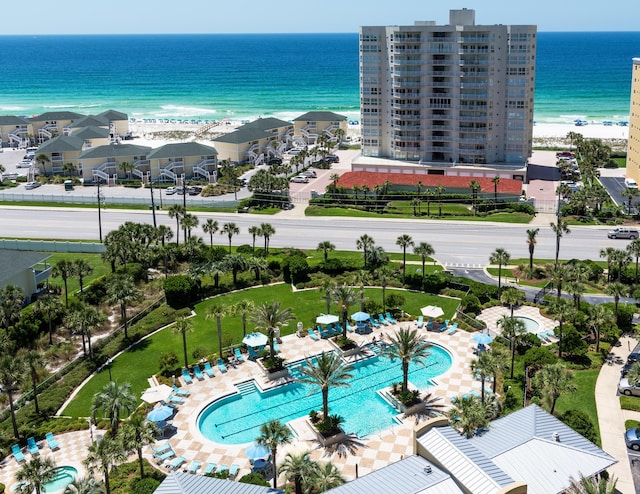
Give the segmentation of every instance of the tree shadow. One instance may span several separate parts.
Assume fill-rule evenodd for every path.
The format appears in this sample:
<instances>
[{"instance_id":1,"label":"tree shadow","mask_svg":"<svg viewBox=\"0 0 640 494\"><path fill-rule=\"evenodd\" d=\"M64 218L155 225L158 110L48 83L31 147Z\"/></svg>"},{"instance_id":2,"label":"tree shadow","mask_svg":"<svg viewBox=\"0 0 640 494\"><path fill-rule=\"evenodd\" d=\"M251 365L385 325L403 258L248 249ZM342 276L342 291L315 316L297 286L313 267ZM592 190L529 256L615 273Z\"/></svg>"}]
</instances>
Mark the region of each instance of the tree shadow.
<instances>
[{"instance_id":1,"label":"tree shadow","mask_svg":"<svg viewBox=\"0 0 640 494\"><path fill-rule=\"evenodd\" d=\"M349 433L343 441L324 447L316 438L312 442L316 445L316 449L323 449L324 451L322 455L324 457L330 457L336 454L340 457L345 457L348 455L355 455L358 451L358 449L366 447L364 443L353 433Z\"/></svg>"}]
</instances>

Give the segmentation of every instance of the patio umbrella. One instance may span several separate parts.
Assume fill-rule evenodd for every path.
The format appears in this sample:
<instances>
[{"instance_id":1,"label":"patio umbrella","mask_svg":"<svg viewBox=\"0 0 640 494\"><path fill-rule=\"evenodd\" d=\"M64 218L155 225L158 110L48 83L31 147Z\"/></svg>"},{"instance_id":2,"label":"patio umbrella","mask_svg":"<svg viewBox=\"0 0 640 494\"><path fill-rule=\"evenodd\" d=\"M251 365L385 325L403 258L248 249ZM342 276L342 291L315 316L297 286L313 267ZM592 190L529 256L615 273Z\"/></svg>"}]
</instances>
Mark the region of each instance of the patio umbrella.
<instances>
[{"instance_id":1,"label":"patio umbrella","mask_svg":"<svg viewBox=\"0 0 640 494\"><path fill-rule=\"evenodd\" d=\"M151 387L146 390L145 391L142 396L142 400L148 403L156 403L162 401L166 401L172 393L172 389L166 384L162 384L160 385Z\"/></svg>"},{"instance_id":2,"label":"patio umbrella","mask_svg":"<svg viewBox=\"0 0 640 494\"><path fill-rule=\"evenodd\" d=\"M248 334L243 338L242 342L246 345L252 347L262 347L268 343L268 337L262 333L258 332Z\"/></svg>"},{"instance_id":3,"label":"patio umbrella","mask_svg":"<svg viewBox=\"0 0 640 494\"><path fill-rule=\"evenodd\" d=\"M489 334L483 333L477 333L472 336L472 339L479 344L484 344L482 345L490 344L493 340L493 339Z\"/></svg>"},{"instance_id":4,"label":"patio umbrella","mask_svg":"<svg viewBox=\"0 0 640 494\"><path fill-rule=\"evenodd\" d=\"M266 447L255 442L254 442L245 449L245 455L251 459L264 458L269 454L270 450Z\"/></svg>"},{"instance_id":5,"label":"patio umbrella","mask_svg":"<svg viewBox=\"0 0 640 494\"><path fill-rule=\"evenodd\" d=\"M368 321L370 318L370 314L360 311L351 315L351 319L357 322L359 322Z\"/></svg>"},{"instance_id":6,"label":"patio umbrella","mask_svg":"<svg viewBox=\"0 0 640 494\"><path fill-rule=\"evenodd\" d=\"M147 414L147 420L154 422L161 422L165 420L173 415L173 409L168 406L162 406L158 408L155 408Z\"/></svg>"},{"instance_id":7,"label":"patio umbrella","mask_svg":"<svg viewBox=\"0 0 640 494\"><path fill-rule=\"evenodd\" d=\"M437 306L427 306L420 309L423 316L427 317L436 318L441 316L445 314L444 313L443 309Z\"/></svg>"},{"instance_id":8,"label":"patio umbrella","mask_svg":"<svg viewBox=\"0 0 640 494\"><path fill-rule=\"evenodd\" d=\"M334 315L328 314L322 314L316 318L316 323L319 324L323 325L332 324L338 321L339 321L339 317Z\"/></svg>"}]
</instances>

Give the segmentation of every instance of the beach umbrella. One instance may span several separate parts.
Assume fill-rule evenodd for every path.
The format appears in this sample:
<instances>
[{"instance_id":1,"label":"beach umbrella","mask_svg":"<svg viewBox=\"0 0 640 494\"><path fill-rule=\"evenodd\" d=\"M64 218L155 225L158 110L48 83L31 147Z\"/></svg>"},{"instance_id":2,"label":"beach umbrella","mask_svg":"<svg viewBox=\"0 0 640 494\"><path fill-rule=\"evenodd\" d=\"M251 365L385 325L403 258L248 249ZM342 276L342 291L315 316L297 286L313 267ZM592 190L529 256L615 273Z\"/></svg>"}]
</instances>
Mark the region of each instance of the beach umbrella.
<instances>
[{"instance_id":1,"label":"beach umbrella","mask_svg":"<svg viewBox=\"0 0 640 494\"><path fill-rule=\"evenodd\" d=\"M481 344L485 345L490 344L493 340L493 339L489 334L483 333L477 333L472 336L472 339L479 344Z\"/></svg>"},{"instance_id":2,"label":"beach umbrella","mask_svg":"<svg viewBox=\"0 0 640 494\"><path fill-rule=\"evenodd\" d=\"M262 347L268 343L268 337L262 333L258 332L253 332L255 333L248 334L243 338L242 342L246 345L252 347Z\"/></svg>"},{"instance_id":3,"label":"beach umbrella","mask_svg":"<svg viewBox=\"0 0 640 494\"><path fill-rule=\"evenodd\" d=\"M334 315L328 314L322 314L316 318L316 323L319 324L323 325L332 324L339 321L339 317Z\"/></svg>"},{"instance_id":4,"label":"beach umbrella","mask_svg":"<svg viewBox=\"0 0 640 494\"><path fill-rule=\"evenodd\" d=\"M357 322L359 322L368 321L370 318L370 314L360 311L351 315L351 319Z\"/></svg>"},{"instance_id":5,"label":"beach umbrella","mask_svg":"<svg viewBox=\"0 0 640 494\"><path fill-rule=\"evenodd\" d=\"M172 388L165 384L160 385L151 387L146 390L143 394L141 398L144 401L148 403L156 403L162 401L167 401L169 397L172 393Z\"/></svg>"},{"instance_id":6,"label":"beach umbrella","mask_svg":"<svg viewBox=\"0 0 640 494\"><path fill-rule=\"evenodd\" d=\"M165 420L173 415L173 409L168 406L160 406L162 407L155 408L147 414L147 420L154 422L161 422Z\"/></svg>"},{"instance_id":7,"label":"beach umbrella","mask_svg":"<svg viewBox=\"0 0 640 494\"><path fill-rule=\"evenodd\" d=\"M245 450L245 455L251 459L263 458L269 454L270 450L266 447L255 442L251 443Z\"/></svg>"},{"instance_id":8,"label":"beach umbrella","mask_svg":"<svg viewBox=\"0 0 640 494\"><path fill-rule=\"evenodd\" d=\"M441 316L445 314L444 313L443 309L437 306L427 306L420 309L423 316L427 317L436 318Z\"/></svg>"}]
</instances>

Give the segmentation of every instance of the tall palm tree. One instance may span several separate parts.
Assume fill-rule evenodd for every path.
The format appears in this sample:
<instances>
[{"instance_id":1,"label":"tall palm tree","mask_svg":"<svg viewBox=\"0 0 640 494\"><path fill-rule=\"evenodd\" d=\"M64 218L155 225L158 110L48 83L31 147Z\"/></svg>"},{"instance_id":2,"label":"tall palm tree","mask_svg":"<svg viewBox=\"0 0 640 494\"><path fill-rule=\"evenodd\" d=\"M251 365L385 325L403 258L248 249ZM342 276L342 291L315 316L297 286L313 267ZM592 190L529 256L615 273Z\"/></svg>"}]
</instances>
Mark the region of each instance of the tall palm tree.
<instances>
[{"instance_id":1,"label":"tall palm tree","mask_svg":"<svg viewBox=\"0 0 640 494\"><path fill-rule=\"evenodd\" d=\"M101 483L96 480L90 476L84 477L76 477L71 483L67 485L63 494L104 494L104 489Z\"/></svg>"},{"instance_id":2,"label":"tall palm tree","mask_svg":"<svg viewBox=\"0 0 640 494\"><path fill-rule=\"evenodd\" d=\"M326 305L326 314L330 314L331 308L332 294L337 286L335 281L332 277L326 276L321 279L320 284L317 289L324 294Z\"/></svg>"},{"instance_id":3,"label":"tall palm tree","mask_svg":"<svg viewBox=\"0 0 640 494\"><path fill-rule=\"evenodd\" d=\"M323 241L318 244L318 245L316 250L319 252L323 252L324 262L326 263L328 259L328 253L331 252L335 251L335 245L329 241Z\"/></svg>"},{"instance_id":4,"label":"tall palm tree","mask_svg":"<svg viewBox=\"0 0 640 494\"><path fill-rule=\"evenodd\" d=\"M98 410L103 410L104 415L109 417L111 426L111 431L112 437L115 437L118 431L120 414L125 413L129 413L136 408L136 400L135 395L131 392L131 383L124 383L120 384L115 381L111 381L93 396L91 410L94 417Z\"/></svg>"},{"instance_id":5,"label":"tall palm tree","mask_svg":"<svg viewBox=\"0 0 640 494\"><path fill-rule=\"evenodd\" d=\"M600 352L600 332L603 327L608 324L612 324L616 322L614 315L609 308L602 305L591 305L589 308L589 318L591 326L594 330L596 341L596 352Z\"/></svg>"},{"instance_id":6,"label":"tall palm tree","mask_svg":"<svg viewBox=\"0 0 640 494\"><path fill-rule=\"evenodd\" d=\"M243 255L239 254L228 254L224 257L223 262L227 269L231 270L233 283L235 286L237 283L237 276L239 272L247 269L248 264L246 259Z\"/></svg>"},{"instance_id":7,"label":"tall palm tree","mask_svg":"<svg viewBox=\"0 0 640 494\"><path fill-rule=\"evenodd\" d=\"M526 241L528 245L529 255L529 269L533 271L533 262L535 247L537 243L537 239L536 238L539 232L539 228L535 228L533 229L529 229L526 231L527 235L527 239Z\"/></svg>"},{"instance_id":8,"label":"tall palm tree","mask_svg":"<svg viewBox=\"0 0 640 494\"><path fill-rule=\"evenodd\" d=\"M234 222L230 222L224 224L220 232L221 236L227 234L229 243L229 254L231 254L232 238L235 235L241 233L239 228Z\"/></svg>"},{"instance_id":9,"label":"tall palm tree","mask_svg":"<svg viewBox=\"0 0 640 494\"><path fill-rule=\"evenodd\" d=\"M555 286L556 290L556 298L559 299L561 298L563 285L565 280L569 278L571 273L568 265L564 264L549 264L544 266L545 276L551 280Z\"/></svg>"},{"instance_id":10,"label":"tall palm tree","mask_svg":"<svg viewBox=\"0 0 640 494\"><path fill-rule=\"evenodd\" d=\"M408 378L409 366L411 362L424 366L424 362L430 354L429 350L432 345L424 339L417 329L410 329L402 328L389 338L391 344L385 347L383 353L386 357L393 361L397 359L400 360L403 375L402 388L403 393L408 392Z\"/></svg>"},{"instance_id":11,"label":"tall palm tree","mask_svg":"<svg viewBox=\"0 0 640 494\"><path fill-rule=\"evenodd\" d=\"M559 260L560 240L564 234L569 234L570 230L568 227L568 223L559 216L558 217L557 223L550 223L552 230L556 236L556 243L555 264L557 267Z\"/></svg>"},{"instance_id":12,"label":"tall palm tree","mask_svg":"<svg viewBox=\"0 0 640 494\"><path fill-rule=\"evenodd\" d=\"M88 453L83 463L92 474L99 467L104 477L106 494L111 494L109 475L111 468L121 462L126 460L126 456L119 442L114 438L106 436L100 440L91 444L88 449Z\"/></svg>"},{"instance_id":13,"label":"tall palm tree","mask_svg":"<svg viewBox=\"0 0 640 494\"><path fill-rule=\"evenodd\" d=\"M219 230L218 222L210 218L206 220L206 222L202 224L202 229L205 234L209 234L210 236L210 247L214 246L213 245L213 237L215 233Z\"/></svg>"},{"instance_id":14,"label":"tall palm tree","mask_svg":"<svg viewBox=\"0 0 640 494\"><path fill-rule=\"evenodd\" d=\"M627 246L627 250L630 256L633 256L635 259L635 284L638 284L638 280L640 252L640 239L633 239Z\"/></svg>"},{"instance_id":15,"label":"tall palm tree","mask_svg":"<svg viewBox=\"0 0 640 494\"><path fill-rule=\"evenodd\" d=\"M366 234L363 234L356 242L357 249L362 249L363 251L364 266L366 269L367 265L368 251L374 246L375 242L373 238Z\"/></svg>"},{"instance_id":16,"label":"tall palm tree","mask_svg":"<svg viewBox=\"0 0 640 494\"><path fill-rule=\"evenodd\" d=\"M264 302L256 308L250 316L250 320L257 328L267 331L270 349L270 357L273 358L275 354L273 342L275 330L280 327L288 324L295 317L290 308L281 308L281 302L277 301L275 302Z\"/></svg>"},{"instance_id":17,"label":"tall palm tree","mask_svg":"<svg viewBox=\"0 0 640 494\"><path fill-rule=\"evenodd\" d=\"M371 282L371 277L369 272L363 269L357 271L353 273L351 280L352 284L359 286L360 308L361 311L365 312L365 286Z\"/></svg>"},{"instance_id":18,"label":"tall palm tree","mask_svg":"<svg viewBox=\"0 0 640 494\"><path fill-rule=\"evenodd\" d=\"M435 189L435 193L437 197L438 202L439 216L442 216L442 203L441 199L442 195L446 190L446 188L441 184L439 184Z\"/></svg>"},{"instance_id":19,"label":"tall palm tree","mask_svg":"<svg viewBox=\"0 0 640 494\"><path fill-rule=\"evenodd\" d=\"M295 489L295 494L304 494L303 483L311 474L314 469L316 464L310 457L310 451L305 451L298 454L294 453L287 453L284 460L280 466L280 473L285 475L286 480L293 480Z\"/></svg>"},{"instance_id":20,"label":"tall palm tree","mask_svg":"<svg viewBox=\"0 0 640 494\"><path fill-rule=\"evenodd\" d=\"M341 322L343 329L343 336L346 338L348 312L350 308L356 301L356 295L352 287L344 284L336 287L332 292L332 296L334 301L337 305L340 312Z\"/></svg>"},{"instance_id":21,"label":"tall palm tree","mask_svg":"<svg viewBox=\"0 0 640 494\"><path fill-rule=\"evenodd\" d=\"M248 228L248 232L252 237L252 254L255 254L255 248L256 238L257 236L261 236L261 231L260 227L254 225Z\"/></svg>"},{"instance_id":22,"label":"tall palm tree","mask_svg":"<svg viewBox=\"0 0 640 494\"><path fill-rule=\"evenodd\" d=\"M74 271L75 267L73 262L65 259L60 259L53 268L51 274L54 278L59 276L62 280L64 285L65 293L65 306L68 307L68 280L74 275Z\"/></svg>"},{"instance_id":23,"label":"tall palm tree","mask_svg":"<svg viewBox=\"0 0 640 494\"><path fill-rule=\"evenodd\" d=\"M422 268L422 287L424 290L425 268L425 264L427 259L435 253L434 248L429 243L425 242L421 242L416 246L415 246L413 250L414 254L421 256Z\"/></svg>"},{"instance_id":24,"label":"tall palm tree","mask_svg":"<svg viewBox=\"0 0 640 494\"><path fill-rule=\"evenodd\" d=\"M59 298L50 294L46 294L38 298L35 304L35 311L42 315L46 321L48 326L49 344L53 345L52 335L53 337L53 320L58 317L62 308L62 305Z\"/></svg>"},{"instance_id":25,"label":"tall palm tree","mask_svg":"<svg viewBox=\"0 0 640 494\"><path fill-rule=\"evenodd\" d=\"M16 479L20 484L19 492L32 493L40 494L45 491L45 485L53 480L55 476L54 468L56 467L53 457L43 457L39 456L34 456L19 469L16 473Z\"/></svg>"},{"instance_id":26,"label":"tall palm tree","mask_svg":"<svg viewBox=\"0 0 640 494\"><path fill-rule=\"evenodd\" d=\"M119 304L120 306L121 319L123 324L125 339L128 339L128 326L127 309L130 304L140 299L142 294L137 288L132 278L127 275L120 275L113 278L107 289L107 301L111 304Z\"/></svg>"},{"instance_id":27,"label":"tall palm tree","mask_svg":"<svg viewBox=\"0 0 640 494\"><path fill-rule=\"evenodd\" d=\"M562 394L574 392L577 389L573 383L574 379L573 372L567 369L563 363L557 361L557 363L545 365L537 372L533 380L533 385L542 391L542 395L550 402L550 414L554 415L554 412L557 400Z\"/></svg>"},{"instance_id":28,"label":"tall palm tree","mask_svg":"<svg viewBox=\"0 0 640 494\"><path fill-rule=\"evenodd\" d=\"M593 477L586 478L581 476L579 480L571 479L571 483L568 489L564 491L567 494L614 494L619 492L616 488L617 482L617 478L600 476L599 478Z\"/></svg>"},{"instance_id":29,"label":"tall palm tree","mask_svg":"<svg viewBox=\"0 0 640 494\"><path fill-rule=\"evenodd\" d=\"M265 256L269 255L268 254L269 248L269 243L271 236L275 235L276 231L274 227L269 223L262 223L260 227L264 240Z\"/></svg>"},{"instance_id":30,"label":"tall palm tree","mask_svg":"<svg viewBox=\"0 0 640 494\"><path fill-rule=\"evenodd\" d=\"M486 408L481 402L479 397L472 395L455 396L451 401L452 406L447 412L451 426L461 431L467 438L471 438L477 429L485 428L489 424L489 420Z\"/></svg>"},{"instance_id":31,"label":"tall palm tree","mask_svg":"<svg viewBox=\"0 0 640 494\"><path fill-rule=\"evenodd\" d=\"M495 383L496 361L490 351L481 352L478 357L471 362L471 369L474 374L480 376L481 386L481 403L485 405L485 387L484 385L486 376L492 376L492 379Z\"/></svg>"},{"instance_id":32,"label":"tall palm tree","mask_svg":"<svg viewBox=\"0 0 640 494\"><path fill-rule=\"evenodd\" d=\"M22 382L24 371L24 363L21 359L9 354L5 354L0 359L0 383L7 396L8 400L14 435L15 440L19 439L19 433L15 415L14 398L14 394L18 389L19 384Z\"/></svg>"},{"instance_id":33,"label":"tall palm tree","mask_svg":"<svg viewBox=\"0 0 640 494\"><path fill-rule=\"evenodd\" d=\"M23 289L14 285L9 285L0 290L0 325L6 330L20 320L22 312L21 311L25 301L25 295Z\"/></svg>"},{"instance_id":34,"label":"tall palm tree","mask_svg":"<svg viewBox=\"0 0 640 494\"><path fill-rule=\"evenodd\" d=\"M93 330L101 326L106 319L106 316L95 308L85 303L80 303L69 313L66 319L67 324L76 332L82 334L83 348L86 337L87 347L84 352L87 356L87 348L89 358L93 360L93 353L91 339Z\"/></svg>"},{"instance_id":35,"label":"tall palm tree","mask_svg":"<svg viewBox=\"0 0 640 494\"><path fill-rule=\"evenodd\" d=\"M274 467L273 488L277 490L277 480L278 476L277 467L277 450L279 446L289 444L292 440L292 432L290 428L278 420L272 420L262 425L260 429L260 435L254 440L258 444L267 447L271 452L271 456Z\"/></svg>"},{"instance_id":36,"label":"tall palm tree","mask_svg":"<svg viewBox=\"0 0 640 494\"><path fill-rule=\"evenodd\" d=\"M403 234L396 239L396 244L402 248L403 252L403 271L402 282L403 286L405 285L406 269L406 253L407 247L415 245L413 240L411 236L407 234Z\"/></svg>"},{"instance_id":37,"label":"tall palm tree","mask_svg":"<svg viewBox=\"0 0 640 494\"><path fill-rule=\"evenodd\" d=\"M519 319L511 317L503 316L498 322L498 324L501 328L501 334L510 341L511 360L510 371L510 378L513 379L515 355L515 351L518 344L527 334L527 332L523 321Z\"/></svg>"},{"instance_id":38,"label":"tall palm tree","mask_svg":"<svg viewBox=\"0 0 640 494\"><path fill-rule=\"evenodd\" d=\"M214 304L207 308L206 313L206 319L215 319L216 321L218 338L219 350L219 357L222 358L223 357L222 344L222 320L227 314L227 308L220 304Z\"/></svg>"},{"instance_id":39,"label":"tall palm tree","mask_svg":"<svg viewBox=\"0 0 640 494\"><path fill-rule=\"evenodd\" d=\"M154 443L159 431L155 424L145 419L143 415L136 413L126 420L120 430L120 437L124 450L137 450L141 478L145 478L144 469L144 461L142 451L144 447Z\"/></svg>"},{"instance_id":40,"label":"tall palm tree","mask_svg":"<svg viewBox=\"0 0 640 494\"><path fill-rule=\"evenodd\" d=\"M252 300L248 299L241 299L235 304L231 307L231 313L234 315L240 315L242 319L243 331L243 336L246 336L247 333L246 328L247 319L247 315L252 313L255 309L255 304Z\"/></svg>"},{"instance_id":41,"label":"tall palm tree","mask_svg":"<svg viewBox=\"0 0 640 494\"><path fill-rule=\"evenodd\" d=\"M511 313L510 316L514 318L514 307L519 305L523 303L526 298L525 293L521 291L514 288L509 288L504 290L500 298L501 302L505 304L509 305Z\"/></svg>"},{"instance_id":42,"label":"tall palm tree","mask_svg":"<svg viewBox=\"0 0 640 494\"><path fill-rule=\"evenodd\" d=\"M376 275L380 283L382 290L381 289L382 301L382 307L383 311L386 311L386 288L390 280L393 279L395 273L392 269L387 266L384 266L376 270Z\"/></svg>"},{"instance_id":43,"label":"tall palm tree","mask_svg":"<svg viewBox=\"0 0 640 494\"><path fill-rule=\"evenodd\" d=\"M469 184L469 186L472 192L472 199L474 212L474 216L476 215L477 211L477 207L478 193L481 189L481 186L478 181L474 180L472 180Z\"/></svg>"},{"instance_id":44,"label":"tall palm tree","mask_svg":"<svg viewBox=\"0 0 640 494\"><path fill-rule=\"evenodd\" d=\"M156 227L158 241L159 239L163 248L164 246L165 248L165 243L166 241L170 241L173 236L173 233L169 226L163 225L158 225L157 229Z\"/></svg>"},{"instance_id":45,"label":"tall palm tree","mask_svg":"<svg viewBox=\"0 0 640 494\"><path fill-rule=\"evenodd\" d=\"M38 395L37 386L43 377L47 372L45 366L45 362L42 354L40 351L31 349L21 354L26 370L27 370L31 381L34 404L36 415L40 414L38 399Z\"/></svg>"},{"instance_id":46,"label":"tall palm tree","mask_svg":"<svg viewBox=\"0 0 640 494\"><path fill-rule=\"evenodd\" d=\"M628 250L618 249L614 249L612 256L612 263L615 265L617 273L617 281L621 283L622 273L630 261L631 263L631 257Z\"/></svg>"},{"instance_id":47,"label":"tall palm tree","mask_svg":"<svg viewBox=\"0 0 640 494\"><path fill-rule=\"evenodd\" d=\"M619 302L621 297L628 293L629 287L620 282L616 281L607 284L605 288L605 293L609 295L614 297L615 312L616 322L618 317L618 310Z\"/></svg>"},{"instance_id":48,"label":"tall palm tree","mask_svg":"<svg viewBox=\"0 0 640 494\"><path fill-rule=\"evenodd\" d=\"M510 255L505 249L501 248L496 248L489 258L490 264L498 264L498 298L500 298L501 292L501 276L502 266L508 265L510 259Z\"/></svg>"},{"instance_id":49,"label":"tall palm tree","mask_svg":"<svg viewBox=\"0 0 640 494\"><path fill-rule=\"evenodd\" d=\"M615 253L616 249L613 247L608 247L600 250L599 254L601 258L606 258L607 262L607 282L611 282L611 266Z\"/></svg>"},{"instance_id":50,"label":"tall palm tree","mask_svg":"<svg viewBox=\"0 0 640 494\"><path fill-rule=\"evenodd\" d=\"M189 239L191 236L191 231L197 227L199 223L197 216L188 213L183 216L182 222L182 227L183 225L185 239Z\"/></svg>"},{"instance_id":51,"label":"tall palm tree","mask_svg":"<svg viewBox=\"0 0 640 494\"><path fill-rule=\"evenodd\" d=\"M333 352L323 352L312 361L309 357L305 358L306 365L300 367L299 370L302 376L297 378L298 382L307 383L319 387L322 395L323 419L329 418L329 407L328 403L329 389L332 387L346 387L350 386L349 381L353 376L352 372L352 367L344 362L340 356Z\"/></svg>"},{"instance_id":52,"label":"tall palm tree","mask_svg":"<svg viewBox=\"0 0 640 494\"><path fill-rule=\"evenodd\" d=\"M337 466L331 462L324 463L317 463L312 470L307 483L312 490L312 492L325 492L345 484L347 480L341 473Z\"/></svg>"},{"instance_id":53,"label":"tall palm tree","mask_svg":"<svg viewBox=\"0 0 640 494\"><path fill-rule=\"evenodd\" d=\"M176 245L179 245L179 240L180 224L183 217L186 213L185 208L181 205L175 204L170 206L168 210L168 217L176 220Z\"/></svg>"},{"instance_id":54,"label":"tall palm tree","mask_svg":"<svg viewBox=\"0 0 640 494\"><path fill-rule=\"evenodd\" d=\"M558 331L558 357L562 358L563 325L566 321L572 320L575 316L575 307L567 300L562 298L551 301L548 307L549 313L559 322Z\"/></svg>"},{"instance_id":55,"label":"tall palm tree","mask_svg":"<svg viewBox=\"0 0 640 494\"><path fill-rule=\"evenodd\" d=\"M73 273L78 279L80 289L80 293L83 293L84 283L85 277L93 273L93 267L84 259L80 258L73 261Z\"/></svg>"},{"instance_id":56,"label":"tall palm tree","mask_svg":"<svg viewBox=\"0 0 640 494\"><path fill-rule=\"evenodd\" d=\"M497 196L498 190L498 185L500 182L500 178L497 174L492 180L492 182L494 185L494 201L497 205L498 199L498 194Z\"/></svg>"},{"instance_id":57,"label":"tall palm tree","mask_svg":"<svg viewBox=\"0 0 640 494\"><path fill-rule=\"evenodd\" d=\"M184 317L178 317L175 322L172 328L172 333L175 335L181 335L183 345L184 367L188 369L188 362L187 341L186 334L193 332L193 325L191 320Z\"/></svg>"}]
</instances>

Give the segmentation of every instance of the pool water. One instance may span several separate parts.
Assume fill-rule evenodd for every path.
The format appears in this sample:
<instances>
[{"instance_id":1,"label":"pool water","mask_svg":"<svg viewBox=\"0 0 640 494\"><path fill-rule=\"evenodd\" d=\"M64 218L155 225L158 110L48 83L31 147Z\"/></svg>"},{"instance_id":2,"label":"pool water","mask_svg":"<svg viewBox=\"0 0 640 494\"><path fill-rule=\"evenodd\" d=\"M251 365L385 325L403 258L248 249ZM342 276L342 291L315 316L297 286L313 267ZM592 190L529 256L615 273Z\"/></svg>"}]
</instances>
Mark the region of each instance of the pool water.
<instances>
[{"instance_id":1,"label":"pool water","mask_svg":"<svg viewBox=\"0 0 640 494\"><path fill-rule=\"evenodd\" d=\"M537 334L540 328L540 326L538 322L530 318L526 317L519 316L515 318L521 321L522 321L525 327L526 331L530 333Z\"/></svg>"},{"instance_id":2,"label":"pool water","mask_svg":"<svg viewBox=\"0 0 640 494\"><path fill-rule=\"evenodd\" d=\"M284 423L308 415L311 410L319 411L322 407L322 396L318 387L295 382L261 393L252 380L238 385L240 393L217 400L204 409L198 418L198 427L205 437L216 442L226 444L238 444L250 442L260 435L260 426L268 421L277 419ZM378 395L377 391L403 379L400 361L391 361L386 357L376 356L353 364L352 377L349 387L332 387L329 391L330 414L343 416L344 421L342 426L346 433L354 433L361 438L390 427L396 423L393 417L399 413ZM447 371L452 366L452 357L443 347L433 346L424 365L410 364L409 381L424 392L432 383L433 378ZM300 376L300 367L307 364L303 361L288 365L289 371L294 378Z\"/></svg>"},{"instance_id":3,"label":"pool water","mask_svg":"<svg viewBox=\"0 0 640 494\"><path fill-rule=\"evenodd\" d=\"M44 488L44 492L48 493L52 493L58 491L62 491L69 484L74 480L78 473L77 469L71 466L62 466L54 469L54 476L53 480L45 484Z\"/></svg>"}]
</instances>

